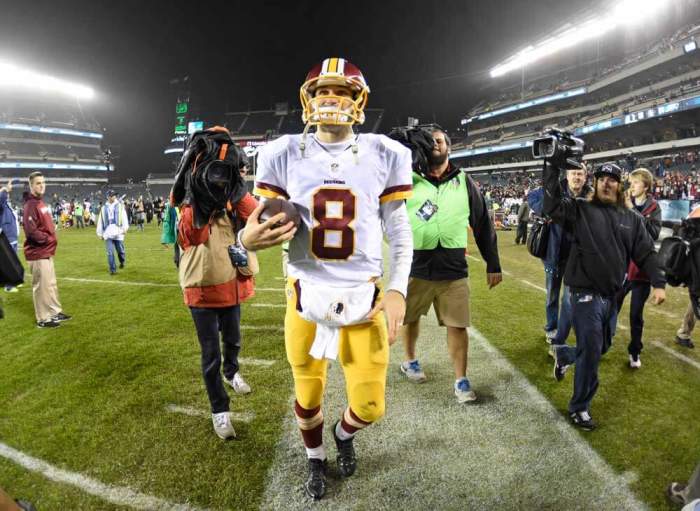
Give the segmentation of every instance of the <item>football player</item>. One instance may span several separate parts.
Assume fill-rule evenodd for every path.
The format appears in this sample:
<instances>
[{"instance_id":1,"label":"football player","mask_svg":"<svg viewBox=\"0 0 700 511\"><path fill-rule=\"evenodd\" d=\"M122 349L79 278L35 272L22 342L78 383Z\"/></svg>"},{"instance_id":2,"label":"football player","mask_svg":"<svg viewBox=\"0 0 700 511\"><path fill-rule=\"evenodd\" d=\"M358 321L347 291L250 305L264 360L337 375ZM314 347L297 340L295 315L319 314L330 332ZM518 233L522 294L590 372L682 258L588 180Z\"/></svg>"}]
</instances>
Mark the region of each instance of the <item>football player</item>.
<instances>
[{"instance_id":1,"label":"football player","mask_svg":"<svg viewBox=\"0 0 700 511\"><path fill-rule=\"evenodd\" d=\"M298 232L291 222L280 227L275 224L284 218L283 212L259 224L260 205L251 215L239 239L248 250L259 250L290 239L285 324L285 346L295 383L295 413L309 460L309 474L304 486L308 495L317 500L324 496L326 484L326 455L322 438L324 419L321 408L326 377L327 360L337 357L344 372L348 404L341 418L333 426L339 472L344 477L350 477L357 468L353 440L356 433L376 421L384 414L386 375L390 344L394 343L405 312L405 298L412 257L412 236L404 201L412 193L412 155L407 148L383 135L354 133L353 125L363 123L369 89L360 70L343 58L328 58L311 70L300 90L305 129L303 134L282 137L264 146L259 153L255 194L265 198L282 198L291 201L302 217ZM381 283L383 234L387 237L391 253L390 278L385 290Z\"/></svg>"}]
</instances>

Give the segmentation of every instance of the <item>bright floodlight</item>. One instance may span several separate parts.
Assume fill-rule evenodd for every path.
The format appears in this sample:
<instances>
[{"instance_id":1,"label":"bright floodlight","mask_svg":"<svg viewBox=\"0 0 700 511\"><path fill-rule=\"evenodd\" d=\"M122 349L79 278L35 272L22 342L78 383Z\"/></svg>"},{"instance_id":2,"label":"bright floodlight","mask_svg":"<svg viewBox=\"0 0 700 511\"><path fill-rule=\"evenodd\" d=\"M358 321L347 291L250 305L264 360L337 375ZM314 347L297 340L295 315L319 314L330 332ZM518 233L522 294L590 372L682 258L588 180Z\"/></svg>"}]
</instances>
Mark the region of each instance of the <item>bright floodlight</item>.
<instances>
[{"instance_id":1,"label":"bright floodlight","mask_svg":"<svg viewBox=\"0 0 700 511\"><path fill-rule=\"evenodd\" d=\"M48 92L55 92L69 95L81 99L90 99L94 97L94 91L92 88L28 70L21 69L14 65L6 62L0 62L0 86L7 85L16 87L37 89Z\"/></svg>"},{"instance_id":2,"label":"bright floodlight","mask_svg":"<svg viewBox=\"0 0 700 511\"><path fill-rule=\"evenodd\" d=\"M516 69L520 69L534 62L559 51L576 45L587 40L599 37L617 27L634 24L649 18L668 4L671 0L621 0L606 14L590 19L581 25L570 28L533 46L529 46L490 70L490 74L493 79Z\"/></svg>"}]
</instances>

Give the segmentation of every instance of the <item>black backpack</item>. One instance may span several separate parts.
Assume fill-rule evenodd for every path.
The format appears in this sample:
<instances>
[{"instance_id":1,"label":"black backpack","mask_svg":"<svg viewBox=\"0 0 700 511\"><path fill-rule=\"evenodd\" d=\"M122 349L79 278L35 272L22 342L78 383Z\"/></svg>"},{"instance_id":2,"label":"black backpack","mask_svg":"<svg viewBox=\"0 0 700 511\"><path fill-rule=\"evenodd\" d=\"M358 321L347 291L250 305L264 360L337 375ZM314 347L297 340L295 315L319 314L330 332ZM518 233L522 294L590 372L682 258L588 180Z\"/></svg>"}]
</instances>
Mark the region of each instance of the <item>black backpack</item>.
<instances>
[{"instance_id":1,"label":"black backpack","mask_svg":"<svg viewBox=\"0 0 700 511\"><path fill-rule=\"evenodd\" d=\"M15 286L24 283L24 269L15 251L4 232L0 228L0 285L5 286Z\"/></svg>"},{"instance_id":2,"label":"black backpack","mask_svg":"<svg viewBox=\"0 0 700 511\"><path fill-rule=\"evenodd\" d=\"M544 217L535 216L533 220L533 224L528 235L527 242L527 248L530 254L538 258L542 259L546 258L551 221Z\"/></svg>"}]
</instances>

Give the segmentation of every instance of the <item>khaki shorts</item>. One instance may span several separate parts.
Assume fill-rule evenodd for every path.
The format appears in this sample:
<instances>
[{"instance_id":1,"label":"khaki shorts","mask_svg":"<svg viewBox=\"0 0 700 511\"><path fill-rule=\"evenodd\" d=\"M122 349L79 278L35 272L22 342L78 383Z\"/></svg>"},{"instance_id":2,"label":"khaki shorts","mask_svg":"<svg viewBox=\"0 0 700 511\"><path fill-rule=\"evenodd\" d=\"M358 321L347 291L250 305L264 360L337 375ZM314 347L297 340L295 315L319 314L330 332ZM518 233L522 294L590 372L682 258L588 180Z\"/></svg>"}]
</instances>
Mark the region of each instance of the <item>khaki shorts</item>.
<instances>
[{"instance_id":1,"label":"khaki shorts","mask_svg":"<svg viewBox=\"0 0 700 511\"><path fill-rule=\"evenodd\" d=\"M467 278L450 281L432 281L416 278L410 278L408 286L404 324L412 323L418 321L422 315L426 315L432 304L436 313L440 325L466 329L470 324L469 297L470 292Z\"/></svg>"}]
</instances>

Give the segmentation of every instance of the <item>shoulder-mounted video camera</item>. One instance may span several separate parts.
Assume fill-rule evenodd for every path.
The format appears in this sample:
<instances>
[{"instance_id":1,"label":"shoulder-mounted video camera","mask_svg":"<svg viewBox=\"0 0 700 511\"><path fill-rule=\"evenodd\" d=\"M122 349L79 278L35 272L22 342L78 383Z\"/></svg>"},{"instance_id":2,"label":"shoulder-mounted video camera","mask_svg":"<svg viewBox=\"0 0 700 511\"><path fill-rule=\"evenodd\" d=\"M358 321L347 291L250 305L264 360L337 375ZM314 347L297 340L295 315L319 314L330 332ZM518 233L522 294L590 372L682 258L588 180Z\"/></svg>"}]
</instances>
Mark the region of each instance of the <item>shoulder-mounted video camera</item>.
<instances>
[{"instance_id":1,"label":"shoulder-mounted video camera","mask_svg":"<svg viewBox=\"0 0 700 511\"><path fill-rule=\"evenodd\" d=\"M572 132L558 130L553 128L545 132L545 136L533 140L532 151L533 158L547 160L556 166L560 169L578 169L582 166L585 144L583 140L573 136Z\"/></svg>"}]
</instances>

